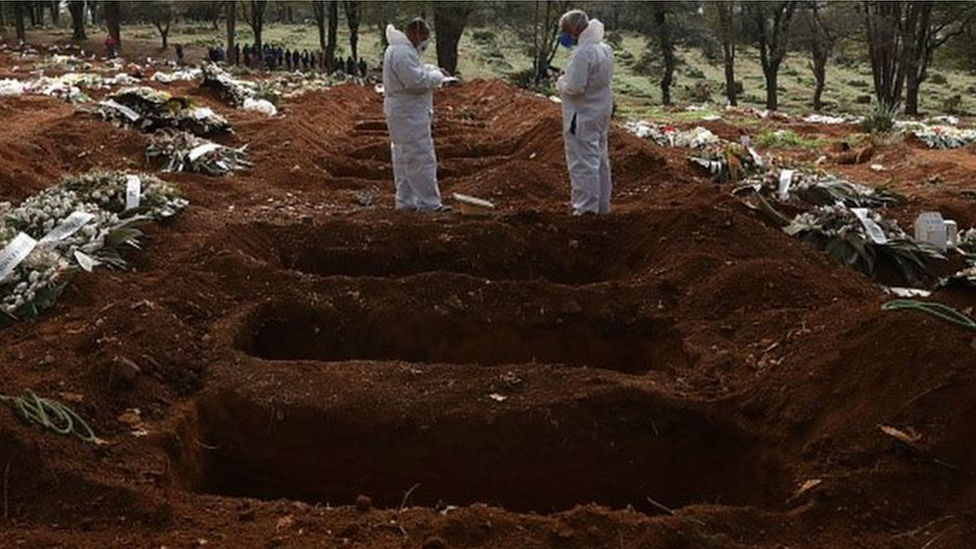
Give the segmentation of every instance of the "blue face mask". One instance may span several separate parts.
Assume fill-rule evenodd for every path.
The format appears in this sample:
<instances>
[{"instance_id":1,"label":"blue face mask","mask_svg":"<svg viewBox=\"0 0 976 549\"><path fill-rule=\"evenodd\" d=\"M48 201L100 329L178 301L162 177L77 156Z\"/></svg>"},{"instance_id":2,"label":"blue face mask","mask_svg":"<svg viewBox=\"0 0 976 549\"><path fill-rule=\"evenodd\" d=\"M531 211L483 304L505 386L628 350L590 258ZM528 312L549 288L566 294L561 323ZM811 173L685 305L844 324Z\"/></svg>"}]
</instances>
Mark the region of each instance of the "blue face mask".
<instances>
[{"instance_id":1,"label":"blue face mask","mask_svg":"<svg viewBox=\"0 0 976 549\"><path fill-rule=\"evenodd\" d=\"M570 48L576 44L576 41L569 33L561 32L558 37L559 44L566 48Z\"/></svg>"}]
</instances>

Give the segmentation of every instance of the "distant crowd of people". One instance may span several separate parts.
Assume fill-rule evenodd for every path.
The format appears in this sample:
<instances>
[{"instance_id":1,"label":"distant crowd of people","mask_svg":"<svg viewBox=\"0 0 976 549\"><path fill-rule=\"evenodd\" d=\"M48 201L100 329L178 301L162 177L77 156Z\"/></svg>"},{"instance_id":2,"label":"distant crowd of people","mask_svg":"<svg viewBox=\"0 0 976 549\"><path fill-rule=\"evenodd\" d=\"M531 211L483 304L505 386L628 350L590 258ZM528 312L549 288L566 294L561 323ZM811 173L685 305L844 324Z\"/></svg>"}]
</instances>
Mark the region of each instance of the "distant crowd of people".
<instances>
[{"instance_id":1,"label":"distant crowd of people","mask_svg":"<svg viewBox=\"0 0 976 549\"><path fill-rule=\"evenodd\" d=\"M369 66L361 56L358 61L350 56L344 60L340 57L330 60L321 52L284 48L280 45L264 44L260 49L250 44L236 44L233 49L226 51L223 46L212 47L208 49L208 59L212 62L272 71L281 70L306 72L311 71L320 71L330 74L340 71L352 76L366 77Z\"/></svg>"}]
</instances>

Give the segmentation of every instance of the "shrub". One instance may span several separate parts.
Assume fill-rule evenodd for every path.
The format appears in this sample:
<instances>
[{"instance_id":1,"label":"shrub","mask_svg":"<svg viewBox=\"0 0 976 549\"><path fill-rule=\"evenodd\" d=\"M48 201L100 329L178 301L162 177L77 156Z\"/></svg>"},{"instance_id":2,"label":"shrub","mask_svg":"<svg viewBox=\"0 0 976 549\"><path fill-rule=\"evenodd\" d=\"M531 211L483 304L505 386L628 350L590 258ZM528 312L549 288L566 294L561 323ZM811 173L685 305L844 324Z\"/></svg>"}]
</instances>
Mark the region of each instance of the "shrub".
<instances>
[{"instance_id":1,"label":"shrub","mask_svg":"<svg viewBox=\"0 0 976 549\"><path fill-rule=\"evenodd\" d=\"M869 116L865 118L862 124L862 129L866 132L876 135L883 135L892 133L895 128L896 116L898 109L898 105L887 106L879 104Z\"/></svg>"},{"instance_id":2,"label":"shrub","mask_svg":"<svg viewBox=\"0 0 976 549\"><path fill-rule=\"evenodd\" d=\"M930 83L937 85L944 85L948 83L947 77L942 73L937 72L933 72L928 79Z\"/></svg>"},{"instance_id":3,"label":"shrub","mask_svg":"<svg viewBox=\"0 0 976 549\"><path fill-rule=\"evenodd\" d=\"M472 32L472 38L475 42L484 43L493 43L497 42L497 36L495 32L488 30L477 30Z\"/></svg>"},{"instance_id":4,"label":"shrub","mask_svg":"<svg viewBox=\"0 0 976 549\"><path fill-rule=\"evenodd\" d=\"M949 114L963 114L961 107L962 103L962 97L959 93L946 98L943 102L943 111Z\"/></svg>"},{"instance_id":5,"label":"shrub","mask_svg":"<svg viewBox=\"0 0 976 549\"><path fill-rule=\"evenodd\" d=\"M507 78L513 84L521 88L548 96L556 94L553 79L543 79L540 84L536 85L534 79L534 70L530 68L520 71L510 73Z\"/></svg>"},{"instance_id":6,"label":"shrub","mask_svg":"<svg viewBox=\"0 0 976 549\"><path fill-rule=\"evenodd\" d=\"M689 89L689 96L692 101L701 103L710 102L712 101L712 90L711 85L707 82L697 82Z\"/></svg>"}]
</instances>

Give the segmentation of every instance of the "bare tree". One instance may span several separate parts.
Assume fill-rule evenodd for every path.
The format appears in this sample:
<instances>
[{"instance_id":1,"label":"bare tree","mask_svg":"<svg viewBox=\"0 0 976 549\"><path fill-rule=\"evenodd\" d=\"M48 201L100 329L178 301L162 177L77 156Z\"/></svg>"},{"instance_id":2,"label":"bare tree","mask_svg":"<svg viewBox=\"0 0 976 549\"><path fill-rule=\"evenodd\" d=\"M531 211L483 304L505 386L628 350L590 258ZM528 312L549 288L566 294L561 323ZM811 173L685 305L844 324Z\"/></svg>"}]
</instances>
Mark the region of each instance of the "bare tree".
<instances>
[{"instance_id":1,"label":"bare tree","mask_svg":"<svg viewBox=\"0 0 976 549\"><path fill-rule=\"evenodd\" d=\"M537 87L548 75L549 68L557 50L558 44L557 38L560 31L558 24L561 15L568 9L569 1L562 1L546 0L542 2L535 0L534 5L534 11L532 29L533 82Z\"/></svg>"},{"instance_id":2,"label":"bare tree","mask_svg":"<svg viewBox=\"0 0 976 549\"><path fill-rule=\"evenodd\" d=\"M361 2L357 0L344 0L343 5L350 34L349 39L350 43L351 55L353 59L358 59L358 48L359 28L361 12Z\"/></svg>"},{"instance_id":3,"label":"bare tree","mask_svg":"<svg viewBox=\"0 0 976 549\"><path fill-rule=\"evenodd\" d=\"M60 6L61 2L58 0L53 0L48 3L48 7L51 13L52 24L56 27L60 27Z\"/></svg>"},{"instance_id":4,"label":"bare tree","mask_svg":"<svg viewBox=\"0 0 976 549\"><path fill-rule=\"evenodd\" d=\"M766 91L766 108L775 111L778 107L778 74L782 61L786 58L790 28L798 1L786 1L784 2L752 2L745 5L751 14L752 21L754 26L755 41L760 53L760 59L765 79Z\"/></svg>"},{"instance_id":5,"label":"bare tree","mask_svg":"<svg viewBox=\"0 0 976 549\"><path fill-rule=\"evenodd\" d=\"M257 51L261 52L263 44L262 39L262 33L263 29L265 12L268 4L268 0L241 0L242 13L245 20L252 29L254 37L254 45Z\"/></svg>"},{"instance_id":6,"label":"bare tree","mask_svg":"<svg viewBox=\"0 0 976 549\"><path fill-rule=\"evenodd\" d=\"M900 103L906 75L906 65L905 60L913 58L912 46L913 42L911 38L918 23L920 12L924 7L922 2L904 2L895 0L890 2L872 1L865 1L864 6L869 55L876 97L883 107L891 109Z\"/></svg>"},{"instance_id":7,"label":"bare tree","mask_svg":"<svg viewBox=\"0 0 976 549\"><path fill-rule=\"evenodd\" d=\"M952 2L924 2L919 17L918 26L914 34L914 42L906 71L905 97L905 114L919 115L919 93L921 84L928 78L928 69L931 64L934 52L951 39L963 33L976 15L976 6L971 2L960 3Z\"/></svg>"},{"instance_id":8,"label":"bare tree","mask_svg":"<svg viewBox=\"0 0 976 549\"><path fill-rule=\"evenodd\" d=\"M713 11L715 29L722 47L726 96L730 105L737 106L737 91L735 76L736 35L735 28L735 0L717 0L709 3Z\"/></svg>"},{"instance_id":9,"label":"bare tree","mask_svg":"<svg viewBox=\"0 0 976 549\"><path fill-rule=\"evenodd\" d=\"M823 107L822 97L826 84L827 66L829 59L841 37L855 31L854 25L858 18L849 4L826 2L822 0L809 0L799 12L793 26L795 30L793 44L798 48L810 53L810 67L815 80L815 86L812 103L814 110L819 112Z\"/></svg>"},{"instance_id":10,"label":"bare tree","mask_svg":"<svg viewBox=\"0 0 976 549\"><path fill-rule=\"evenodd\" d=\"M458 61L458 46L474 4L469 2L435 1L433 5L434 25L436 32L436 49L438 65L452 74L456 73Z\"/></svg>"},{"instance_id":11,"label":"bare tree","mask_svg":"<svg viewBox=\"0 0 976 549\"><path fill-rule=\"evenodd\" d=\"M155 26L161 37L163 50L168 48L168 36L173 18L173 6L168 2L159 2L159 8L152 20L153 25Z\"/></svg>"},{"instance_id":12,"label":"bare tree","mask_svg":"<svg viewBox=\"0 0 976 549\"><path fill-rule=\"evenodd\" d=\"M816 83L813 98L813 109L818 112L822 110L822 95L825 87L826 77L826 65L835 43L836 37L826 25L820 15L817 2L813 2L811 10L813 19L812 38L810 45L812 68Z\"/></svg>"},{"instance_id":13,"label":"bare tree","mask_svg":"<svg viewBox=\"0 0 976 549\"><path fill-rule=\"evenodd\" d=\"M174 15L174 7L172 2L165 0L143 0L138 2L134 2L130 4L131 15L137 18L141 21L151 23L157 30L160 35L163 49L168 48L168 36Z\"/></svg>"}]
</instances>

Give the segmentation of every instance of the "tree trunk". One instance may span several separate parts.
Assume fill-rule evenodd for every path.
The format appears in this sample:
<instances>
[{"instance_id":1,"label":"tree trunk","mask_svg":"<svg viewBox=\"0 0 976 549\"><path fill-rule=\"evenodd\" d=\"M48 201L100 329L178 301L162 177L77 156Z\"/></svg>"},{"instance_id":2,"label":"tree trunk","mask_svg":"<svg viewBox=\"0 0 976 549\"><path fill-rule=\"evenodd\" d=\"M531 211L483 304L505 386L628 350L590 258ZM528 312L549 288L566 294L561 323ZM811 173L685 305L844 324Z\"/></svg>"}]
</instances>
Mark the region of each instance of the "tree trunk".
<instances>
[{"instance_id":1,"label":"tree trunk","mask_svg":"<svg viewBox=\"0 0 976 549\"><path fill-rule=\"evenodd\" d=\"M316 22L318 34L319 47L320 51L326 51L326 20L327 14L325 0L312 0L312 9Z\"/></svg>"},{"instance_id":2,"label":"tree trunk","mask_svg":"<svg viewBox=\"0 0 976 549\"><path fill-rule=\"evenodd\" d=\"M764 70L765 81L766 85L766 109L773 111L778 110L778 76L779 64L772 64L769 68L769 70Z\"/></svg>"},{"instance_id":3,"label":"tree trunk","mask_svg":"<svg viewBox=\"0 0 976 549\"><path fill-rule=\"evenodd\" d=\"M819 113L822 109L822 95L825 88L826 68L828 57L825 53L818 53L813 56L813 71L816 83L813 98L813 110Z\"/></svg>"},{"instance_id":4,"label":"tree trunk","mask_svg":"<svg viewBox=\"0 0 976 549\"><path fill-rule=\"evenodd\" d=\"M120 28L120 4L119 0L104 0L104 15L109 34L116 40L116 46L120 51L122 46Z\"/></svg>"},{"instance_id":5,"label":"tree trunk","mask_svg":"<svg viewBox=\"0 0 976 549\"><path fill-rule=\"evenodd\" d=\"M37 9L36 2L27 0L26 2L27 6L27 10L30 18L31 27L37 27L38 25Z\"/></svg>"},{"instance_id":6,"label":"tree trunk","mask_svg":"<svg viewBox=\"0 0 976 549\"><path fill-rule=\"evenodd\" d=\"M895 85L898 78L900 57L899 52L900 46L898 28L902 13L902 3L897 1L887 2L865 1L866 28L868 36L868 47L876 97L882 108L893 108L900 99L900 84Z\"/></svg>"},{"instance_id":7,"label":"tree trunk","mask_svg":"<svg viewBox=\"0 0 976 549\"><path fill-rule=\"evenodd\" d=\"M383 2L382 19L377 26L380 34L380 42L384 51L389 45L386 35L385 29L388 24L396 19L398 11L398 2L395 0L386 0Z\"/></svg>"},{"instance_id":8,"label":"tree trunk","mask_svg":"<svg viewBox=\"0 0 976 549\"><path fill-rule=\"evenodd\" d=\"M436 31L436 49L438 65L452 74L456 73L458 61L458 46L466 24L470 9L468 4L463 2L435 1L433 6L434 12L434 27Z\"/></svg>"},{"instance_id":9,"label":"tree trunk","mask_svg":"<svg viewBox=\"0 0 976 549\"><path fill-rule=\"evenodd\" d=\"M737 91L735 83L734 65L735 61L735 49L734 44L723 44L724 71L726 84L726 95L730 106L737 106Z\"/></svg>"},{"instance_id":10,"label":"tree trunk","mask_svg":"<svg viewBox=\"0 0 976 549\"><path fill-rule=\"evenodd\" d=\"M667 18L667 14L666 5L662 2L654 2L652 5L653 15L658 32L658 41L664 63L664 73L661 78L660 85L662 93L662 102L666 107L672 104L670 91L673 81L673 76L676 63L676 59L674 51L674 46Z\"/></svg>"},{"instance_id":11,"label":"tree trunk","mask_svg":"<svg viewBox=\"0 0 976 549\"><path fill-rule=\"evenodd\" d=\"M734 3L730 0L719 0L716 4L718 15L721 40L722 44L726 94L730 106L737 106L737 90L735 84L735 37L733 16L734 12Z\"/></svg>"},{"instance_id":12,"label":"tree trunk","mask_svg":"<svg viewBox=\"0 0 976 549\"><path fill-rule=\"evenodd\" d=\"M24 23L23 0L16 0L13 2L16 33L16 37L19 42L26 42L26 32Z\"/></svg>"},{"instance_id":13,"label":"tree trunk","mask_svg":"<svg viewBox=\"0 0 976 549\"><path fill-rule=\"evenodd\" d=\"M87 40L85 29L85 0L72 0L68 2L68 7L72 20L73 33L72 40L79 41Z\"/></svg>"},{"instance_id":14,"label":"tree trunk","mask_svg":"<svg viewBox=\"0 0 976 549\"><path fill-rule=\"evenodd\" d=\"M168 48L168 33L170 28L170 24L168 22L165 26L157 25L157 28L160 34L162 42L162 47L164 50Z\"/></svg>"},{"instance_id":15,"label":"tree trunk","mask_svg":"<svg viewBox=\"0 0 976 549\"><path fill-rule=\"evenodd\" d=\"M905 106L904 113L907 115L919 115L919 91L921 82L918 80L917 74L909 73L906 78L905 95Z\"/></svg>"},{"instance_id":16,"label":"tree trunk","mask_svg":"<svg viewBox=\"0 0 976 549\"><path fill-rule=\"evenodd\" d=\"M94 25L99 25L104 23L104 6L97 1L90 1L86 2L90 13L91 19L91 23Z\"/></svg>"},{"instance_id":17,"label":"tree trunk","mask_svg":"<svg viewBox=\"0 0 976 549\"><path fill-rule=\"evenodd\" d=\"M790 26L797 2L793 1L779 3L771 8L771 14L766 12L770 4L750 4L759 33L758 44L761 64L765 78L766 92L766 109L775 111L778 107L778 70L787 53L787 46Z\"/></svg>"},{"instance_id":18,"label":"tree trunk","mask_svg":"<svg viewBox=\"0 0 976 549\"><path fill-rule=\"evenodd\" d=\"M350 42L351 55L354 60L358 59L358 35L361 11L361 3L357 0L345 0L344 4L348 27L350 32L349 40Z\"/></svg>"},{"instance_id":19,"label":"tree trunk","mask_svg":"<svg viewBox=\"0 0 976 549\"><path fill-rule=\"evenodd\" d=\"M337 47L338 13L338 0L328 0L328 6L329 10L328 19L328 33L326 53L326 69L330 73L336 69L335 64L335 54Z\"/></svg>"},{"instance_id":20,"label":"tree trunk","mask_svg":"<svg viewBox=\"0 0 976 549\"><path fill-rule=\"evenodd\" d=\"M262 37L264 17L265 11L269 0L242 0L243 13L248 24L251 28L254 36L254 45L258 53L258 64L263 63L263 44Z\"/></svg>"},{"instance_id":21,"label":"tree trunk","mask_svg":"<svg viewBox=\"0 0 976 549\"><path fill-rule=\"evenodd\" d=\"M49 5L51 11L52 23L55 27L60 27L60 0L52 0Z\"/></svg>"},{"instance_id":22,"label":"tree trunk","mask_svg":"<svg viewBox=\"0 0 976 549\"><path fill-rule=\"evenodd\" d=\"M905 114L912 115L919 115L919 90L927 75L928 62L931 58L931 41L933 37L931 28L933 4L929 2L923 2L919 8L919 12L917 22L910 49L911 62L907 69L906 80L906 93Z\"/></svg>"},{"instance_id":23,"label":"tree trunk","mask_svg":"<svg viewBox=\"0 0 976 549\"><path fill-rule=\"evenodd\" d=\"M540 39L539 18L540 2L537 0L534 3L533 30L533 83L537 86L541 83L543 68L540 62Z\"/></svg>"},{"instance_id":24,"label":"tree trunk","mask_svg":"<svg viewBox=\"0 0 976 549\"><path fill-rule=\"evenodd\" d=\"M232 0L226 3L226 47L227 55L229 56L233 55L236 43L236 18L237 10L235 1ZM241 60L235 59L232 62L237 65Z\"/></svg>"}]
</instances>

